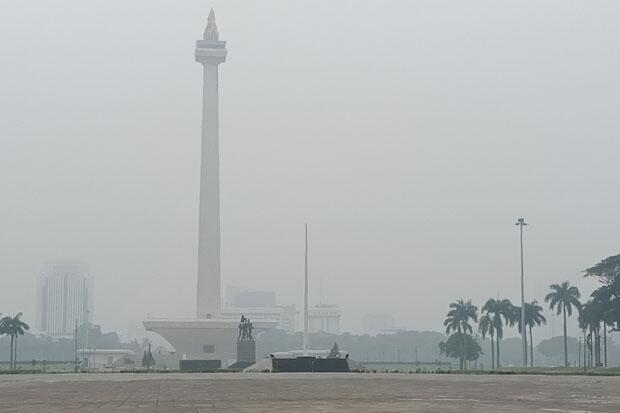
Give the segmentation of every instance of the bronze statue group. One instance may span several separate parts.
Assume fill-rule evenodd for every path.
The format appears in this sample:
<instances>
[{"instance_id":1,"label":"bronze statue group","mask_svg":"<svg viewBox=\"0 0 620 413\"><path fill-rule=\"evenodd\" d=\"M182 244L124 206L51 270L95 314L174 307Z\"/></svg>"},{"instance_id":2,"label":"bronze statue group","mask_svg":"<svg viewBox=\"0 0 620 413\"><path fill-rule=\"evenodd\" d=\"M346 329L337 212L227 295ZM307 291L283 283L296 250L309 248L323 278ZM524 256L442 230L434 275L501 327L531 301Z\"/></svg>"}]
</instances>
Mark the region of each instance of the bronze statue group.
<instances>
[{"instance_id":1,"label":"bronze statue group","mask_svg":"<svg viewBox=\"0 0 620 413\"><path fill-rule=\"evenodd\" d=\"M254 341L252 334L253 326L249 318L247 318L242 314L241 319L239 326L239 330L238 341Z\"/></svg>"}]
</instances>

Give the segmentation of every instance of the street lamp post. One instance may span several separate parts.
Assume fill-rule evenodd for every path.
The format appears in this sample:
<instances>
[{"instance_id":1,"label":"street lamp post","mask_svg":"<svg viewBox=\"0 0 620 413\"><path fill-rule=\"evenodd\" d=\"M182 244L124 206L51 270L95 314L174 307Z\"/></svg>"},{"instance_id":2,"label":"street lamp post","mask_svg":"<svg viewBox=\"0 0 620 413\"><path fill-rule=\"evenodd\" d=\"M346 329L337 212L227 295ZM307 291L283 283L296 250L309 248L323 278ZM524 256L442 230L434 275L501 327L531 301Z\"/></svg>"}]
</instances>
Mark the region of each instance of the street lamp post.
<instances>
[{"instance_id":1,"label":"street lamp post","mask_svg":"<svg viewBox=\"0 0 620 413\"><path fill-rule=\"evenodd\" d=\"M519 226L520 234L520 251L521 273L521 327L523 351L523 366L527 368L527 348L526 337L525 314L525 305L524 282L524 269L523 246L523 226L528 225L523 218L519 218L515 225Z\"/></svg>"}]
</instances>

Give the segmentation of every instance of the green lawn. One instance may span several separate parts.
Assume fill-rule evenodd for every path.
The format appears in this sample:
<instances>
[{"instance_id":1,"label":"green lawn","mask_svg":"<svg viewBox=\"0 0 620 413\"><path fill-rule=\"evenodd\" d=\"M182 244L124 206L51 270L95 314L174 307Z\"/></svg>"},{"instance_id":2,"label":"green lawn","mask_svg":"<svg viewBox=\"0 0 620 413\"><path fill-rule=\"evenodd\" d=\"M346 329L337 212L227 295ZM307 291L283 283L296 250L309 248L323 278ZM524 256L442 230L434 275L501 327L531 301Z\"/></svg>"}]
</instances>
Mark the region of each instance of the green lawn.
<instances>
[{"instance_id":1,"label":"green lawn","mask_svg":"<svg viewBox=\"0 0 620 413\"><path fill-rule=\"evenodd\" d=\"M523 374L546 375L590 375L613 376L620 376L620 367L606 368L589 368L585 370L583 367L535 367L531 368L515 367L508 367L491 370L487 369L483 370L478 370L471 368L462 372L458 370L458 365L452 365L448 363L423 363L401 362L355 362L356 366L361 366L365 371L376 372L407 373L451 373L474 374Z\"/></svg>"},{"instance_id":2,"label":"green lawn","mask_svg":"<svg viewBox=\"0 0 620 413\"><path fill-rule=\"evenodd\" d=\"M47 362L44 364L41 362L37 362L34 364L31 362L17 362L17 372L48 373L55 373L74 372L74 364L70 362L60 361L62 362ZM9 362L3 361L5 362L0 362L0 374L7 373L9 372Z\"/></svg>"},{"instance_id":3,"label":"green lawn","mask_svg":"<svg viewBox=\"0 0 620 413\"><path fill-rule=\"evenodd\" d=\"M369 371L386 372L406 372L404 373L413 372L433 372L438 369L445 370L453 370L451 363L432 363L398 362L354 362Z\"/></svg>"}]
</instances>

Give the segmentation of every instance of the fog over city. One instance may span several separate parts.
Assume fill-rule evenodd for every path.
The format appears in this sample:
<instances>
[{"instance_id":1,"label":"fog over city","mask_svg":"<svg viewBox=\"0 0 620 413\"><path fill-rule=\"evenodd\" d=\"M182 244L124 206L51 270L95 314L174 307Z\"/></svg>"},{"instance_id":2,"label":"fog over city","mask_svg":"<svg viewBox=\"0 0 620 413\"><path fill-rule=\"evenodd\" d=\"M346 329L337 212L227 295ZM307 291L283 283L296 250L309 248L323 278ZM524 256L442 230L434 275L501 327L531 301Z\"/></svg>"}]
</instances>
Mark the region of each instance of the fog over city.
<instances>
[{"instance_id":1,"label":"fog over city","mask_svg":"<svg viewBox=\"0 0 620 413\"><path fill-rule=\"evenodd\" d=\"M598 283L582 279L582 271L618 251L620 197L619 140L620 116L620 3L615 1L475 2L380 0L263 1L217 0L47 1L3 2L0 11L0 254L0 310L6 314L24 311L24 319L34 320L36 279L47 261L72 260L87 262L94 282L94 322L125 335L129 323L152 317L193 317L195 306L203 71L193 56L196 39L201 39L210 7L215 7L220 37L227 41L228 58L219 71L222 285L277 291L277 302L303 308L304 223L308 221L310 250L310 303L338 304L342 310L341 330L360 333L365 313L392 314L399 328L440 331L449 303L462 297L480 306L491 296L520 301L519 237L516 219L525 216L525 299L542 302L550 284L568 280L587 296ZM561 319L547 311L548 324L534 332L534 337L561 335ZM569 334L577 334L577 318L569 319Z\"/></svg>"}]
</instances>

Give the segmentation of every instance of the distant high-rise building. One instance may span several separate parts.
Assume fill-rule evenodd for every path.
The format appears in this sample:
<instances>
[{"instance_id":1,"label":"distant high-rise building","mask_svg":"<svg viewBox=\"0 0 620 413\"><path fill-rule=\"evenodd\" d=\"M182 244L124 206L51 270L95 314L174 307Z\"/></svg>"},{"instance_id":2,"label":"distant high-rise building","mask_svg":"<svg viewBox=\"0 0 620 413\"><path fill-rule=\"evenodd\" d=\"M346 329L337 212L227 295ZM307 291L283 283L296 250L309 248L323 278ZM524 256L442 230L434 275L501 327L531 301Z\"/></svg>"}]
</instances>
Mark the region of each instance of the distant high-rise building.
<instances>
[{"instance_id":1,"label":"distant high-rise building","mask_svg":"<svg viewBox=\"0 0 620 413\"><path fill-rule=\"evenodd\" d=\"M38 278L37 293L37 310L36 327L39 332L56 337L69 336L73 335L76 321L80 325L91 319L93 311L92 288L87 265L79 262L60 262L47 265Z\"/></svg>"}]
</instances>

